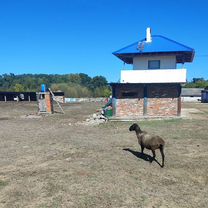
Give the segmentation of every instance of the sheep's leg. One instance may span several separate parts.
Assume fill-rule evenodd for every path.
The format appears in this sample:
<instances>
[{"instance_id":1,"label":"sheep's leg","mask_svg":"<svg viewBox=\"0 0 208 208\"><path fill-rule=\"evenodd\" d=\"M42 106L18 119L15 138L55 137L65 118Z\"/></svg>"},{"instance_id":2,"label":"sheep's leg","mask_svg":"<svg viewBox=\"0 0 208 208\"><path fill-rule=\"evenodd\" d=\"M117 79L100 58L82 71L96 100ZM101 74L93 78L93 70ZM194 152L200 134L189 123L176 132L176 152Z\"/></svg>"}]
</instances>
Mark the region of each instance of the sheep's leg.
<instances>
[{"instance_id":1,"label":"sheep's leg","mask_svg":"<svg viewBox=\"0 0 208 208\"><path fill-rule=\"evenodd\" d=\"M141 151L142 155L144 151L144 146L142 144L141 146Z\"/></svg>"},{"instance_id":2,"label":"sheep's leg","mask_svg":"<svg viewBox=\"0 0 208 208\"><path fill-rule=\"evenodd\" d=\"M152 154L153 154L152 160L154 160L156 156L155 151L156 150L152 150Z\"/></svg>"},{"instance_id":3,"label":"sheep's leg","mask_svg":"<svg viewBox=\"0 0 208 208\"><path fill-rule=\"evenodd\" d=\"M155 150L152 150L153 156L151 162L154 160L155 160L156 154L155 155Z\"/></svg>"},{"instance_id":4,"label":"sheep's leg","mask_svg":"<svg viewBox=\"0 0 208 208\"><path fill-rule=\"evenodd\" d=\"M161 167L164 167L164 157L165 159L164 150L164 146L162 144L160 147L160 150L162 158L162 163Z\"/></svg>"}]
</instances>

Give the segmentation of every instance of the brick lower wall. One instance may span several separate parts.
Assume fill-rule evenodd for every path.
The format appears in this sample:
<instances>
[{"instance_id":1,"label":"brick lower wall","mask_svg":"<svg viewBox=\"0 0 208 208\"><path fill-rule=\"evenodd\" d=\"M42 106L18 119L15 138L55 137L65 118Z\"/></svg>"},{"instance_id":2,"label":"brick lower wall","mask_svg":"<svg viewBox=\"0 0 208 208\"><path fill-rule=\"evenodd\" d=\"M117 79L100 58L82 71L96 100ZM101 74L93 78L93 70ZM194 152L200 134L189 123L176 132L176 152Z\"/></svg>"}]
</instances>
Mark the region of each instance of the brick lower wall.
<instances>
[{"instance_id":1,"label":"brick lower wall","mask_svg":"<svg viewBox=\"0 0 208 208\"><path fill-rule=\"evenodd\" d=\"M116 116L121 117L135 117L142 116L143 114L143 99L118 99L116 102Z\"/></svg>"},{"instance_id":2,"label":"brick lower wall","mask_svg":"<svg viewBox=\"0 0 208 208\"><path fill-rule=\"evenodd\" d=\"M148 98L147 103L147 112L146 116L177 116L178 112L178 98ZM143 116L144 106L143 99L137 100L139 99L118 99L116 102L116 112L115 116L120 117L139 117Z\"/></svg>"},{"instance_id":3,"label":"brick lower wall","mask_svg":"<svg viewBox=\"0 0 208 208\"><path fill-rule=\"evenodd\" d=\"M177 116L178 112L178 99L176 98L149 98L148 100L147 111L147 115L150 116Z\"/></svg>"}]
</instances>

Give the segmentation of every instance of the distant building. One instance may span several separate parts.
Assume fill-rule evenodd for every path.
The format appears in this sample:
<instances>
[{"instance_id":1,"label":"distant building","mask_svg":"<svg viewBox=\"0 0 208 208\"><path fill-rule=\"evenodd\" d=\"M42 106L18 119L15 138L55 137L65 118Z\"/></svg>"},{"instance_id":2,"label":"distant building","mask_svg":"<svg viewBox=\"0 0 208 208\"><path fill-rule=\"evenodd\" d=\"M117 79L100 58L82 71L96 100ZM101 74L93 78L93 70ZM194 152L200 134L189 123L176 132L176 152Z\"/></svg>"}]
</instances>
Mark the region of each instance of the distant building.
<instances>
[{"instance_id":1,"label":"distant building","mask_svg":"<svg viewBox=\"0 0 208 208\"><path fill-rule=\"evenodd\" d=\"M181 98L182 102L199 102L201 99L201 93L203 89L204 91L204 88L182 88L181 94Z\"/></svg>"},{"instance_id":2,"label":"distant building","mask_svg":"<svg viewBox=\"0 0 208 208\"><path fill-rule=\"evenodd\" d=\"M120 83L111 83L112 89L112 97L113 115L114 117L123 118L135 117L135 118L147 116L149 117L160 116L160 117L167 116L180 116L181 112L181 84L186 82L187 77L186 76L187 70L183 66L184 62L192 62L194 57L194 49L179 43L163 36L157 35L151 35L151 30L147 27L146 38L134 43L115 52L113 54L123 61L125 63L133 65L133 70L121 70ZM176 64L182 64L182 69L178 69Z\"/></svg>"},{"instance_id":3,"label":"distant building","mask_svg":"<svg viewBox=\"0 0 208 208\"><path fill-rule=\"evenodd\" d=\"M0 101L6 101L4 102L11 101L35 101L37 100L36 95L36 93L34 92L0 92Z\"/></svg>"}]
</instances>

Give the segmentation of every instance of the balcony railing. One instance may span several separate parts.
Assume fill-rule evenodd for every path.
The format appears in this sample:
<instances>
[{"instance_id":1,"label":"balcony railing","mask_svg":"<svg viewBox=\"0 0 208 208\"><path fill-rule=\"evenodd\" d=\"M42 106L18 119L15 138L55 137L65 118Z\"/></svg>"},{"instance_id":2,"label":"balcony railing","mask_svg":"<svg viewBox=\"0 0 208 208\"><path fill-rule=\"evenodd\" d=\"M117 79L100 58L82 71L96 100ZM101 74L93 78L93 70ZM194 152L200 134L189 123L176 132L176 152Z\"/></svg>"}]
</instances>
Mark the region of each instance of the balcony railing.
<instances>
[{"instance_id":1,"label":"balcony railing","mask_svg":"<svg viewBox=\"0 0 208 208\"><path fill-rule=\"evenodd\" d=\"M186 81L186 69L159 69L155 70L121 70L121 77L120 82L123 83L185 83Z\"/></svg>"}]
</instances>

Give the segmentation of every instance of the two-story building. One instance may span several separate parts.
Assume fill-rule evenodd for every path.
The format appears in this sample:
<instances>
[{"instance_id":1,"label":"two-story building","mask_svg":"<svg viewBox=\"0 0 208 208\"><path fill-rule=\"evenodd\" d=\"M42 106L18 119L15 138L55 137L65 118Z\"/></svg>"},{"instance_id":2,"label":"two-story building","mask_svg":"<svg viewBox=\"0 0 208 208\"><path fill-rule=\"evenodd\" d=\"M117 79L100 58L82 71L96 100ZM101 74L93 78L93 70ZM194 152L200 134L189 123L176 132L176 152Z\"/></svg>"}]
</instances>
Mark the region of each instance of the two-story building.
<instances>
[{"instance_id":1,"label":"two-story building","mask_svg":"<svg viewBox=\"0 0 208 208\"><path fill-rule=\"evenodd\" d=\"M158 117L180 116L181 112L181 84L186 82L186 75L187 71L184 67L184 62L192 62L194 57L194 49L191 48L175 41L160 35L151 35L151 31L148 27L146 33L146 38L134 43L115 52L113 54L123 61L124 63L133 65L133 70L121 70L120 83L111 83L112 89L112 97L113 117L125 118L154 117ZM179 68L179 63L182 67Z\"/></svg>"}]
</instances>

